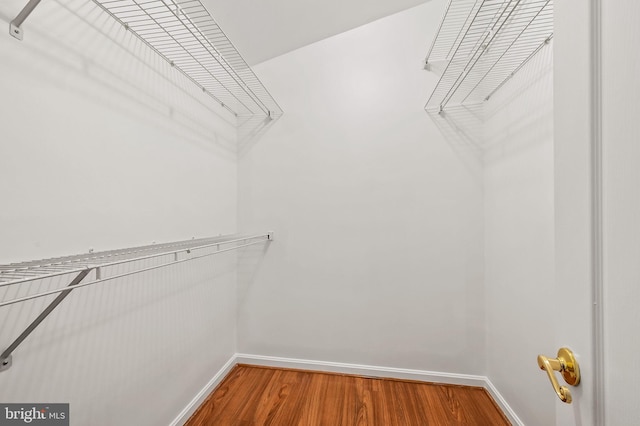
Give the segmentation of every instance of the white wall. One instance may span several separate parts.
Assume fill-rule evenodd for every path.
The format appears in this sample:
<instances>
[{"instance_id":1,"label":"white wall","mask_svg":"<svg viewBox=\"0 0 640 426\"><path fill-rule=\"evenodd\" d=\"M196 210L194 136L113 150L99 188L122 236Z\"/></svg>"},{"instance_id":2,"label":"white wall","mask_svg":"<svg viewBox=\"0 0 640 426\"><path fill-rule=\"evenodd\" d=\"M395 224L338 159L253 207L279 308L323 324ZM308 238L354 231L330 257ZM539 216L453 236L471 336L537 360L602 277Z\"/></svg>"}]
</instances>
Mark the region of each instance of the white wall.
<instances>
[{"instance_id":1,"label":"white wall","mask_svg":"<svg viewBox=\"0 0 640 426\"><path fill-rule=\"evenodd\" d=\"M236 259L234 254L221 254L76 290L36 329L13 354L13 366L1 373L0 400L5 403L46 403L51 402L70 403L71 424L94 425L167 425L182 411L235 352L235 305ZM6 307L0 310L0 341L5 348L51 301L50 297ZM35 283L28 287L32 291L60 288L72 280L70 276ZM15 294L2 292L10 300Z\"/></svg>"},{"instance_id":2,"label":"white wall","mask_svg":"<svg viewBox=\"0 0 640 426\"><path fill-rule=\"evenodd\" d=\"M3 198L0 220L0 263L64 254L148 244L235 231L236 203L235 120L164 61L94 5L74 0L40 5L24 25L25 39L20 42L11 37L2 37L0 125L2 140L0 147L0 192ZM0 15L4 22L11 20L24 4L21 0L1 4Z\"/></svg>"},{"instance_id":3,"label":"white wall","mask_svg":"<svg viewBox=\"0 0 640 426\"><path fill-rule=\"evenodd\" d=\"M467 147L453 146L441 133L422 108L438 77L422 69L421 63L446 2L433 1L265 62L255 70L286 112L239 161L239 228L245 232L268 228L276 231L276 240L258 268L246 272L240 269L239 303L238 350L245 353L474 374L484 373L483 241L482 178L480 159Z\"/></svg>"},{"instance_id":4,"label":"white wall","mask_svg":"<svg viewBox=\"0 0 640 426\"><path fill-rule=\"evenodd\" d=\"M536 354L556 355L557 349L554 345L555 309L549 302L554 302L554 200L553 113L553 69L552 44L543 49L484 105L485 168L484 175L485 197L485 265L487 356L487 375L526 425L555 425L554 401L556 397L545 374L537 368Z\"/></svg>"},{"instance_id":5,"label":"white wall","mask_svg":"<svg viewBox=\"0 0 640 426\"><path fill-rule=\"evenodd\" d=\"M421 109L438 76L422 70L421 63L446 2L436 0L265 62L255 70L287 113L258 138L241 146L242 155L236 168L234 121L138 41L85 1L44 2L25 25L25 41L0 36L0 94L10 102L0 102L0 177L3 206L0 213L0 263L33 258L231 232L249 232L275 230L277 241L266 251L258 246L240 253L236 289L235 254L161 272L74 293L15 354L14 365L0 379L0 400L70 402L74 424L161 424L170 422L234 352L460 373L488 375L526 424L554 424L553 397L545 376L535 368L535 353L556 351L531 326L552 317L541 310L544 292L553 286L553 113L550 56L538 57L488 103L483 127L469 122L449 133ZM8 342L46 304L44 299L1 311L0 343ZM0 19L8 24L24 3L14 0L0 4Z\"/></svg>"},{"instance_id":6,"label":"white wall","mask_svg":"<svg viewBox=\"0 0 640 426\"><path fill-rule=\"evenodd\" d=\"M5 34L0 37L0 195L0 263L97 250L236 232L236 123L209 98L90 2L66 0L43 2L24 24L25 38L21 43ZM0 374L0 402L70 402L72 424L114 425L133 424L168 424L235 352L235 254L145 274L133 279L75 291L14 354L14 367ZM44 306L44 299L0 309L0 346L2 350ZM23 0L9 0L0 4L0 22L5 29L25 4ZM64 285L63 281L41 285Z\"/></svg>"}]
</instances>

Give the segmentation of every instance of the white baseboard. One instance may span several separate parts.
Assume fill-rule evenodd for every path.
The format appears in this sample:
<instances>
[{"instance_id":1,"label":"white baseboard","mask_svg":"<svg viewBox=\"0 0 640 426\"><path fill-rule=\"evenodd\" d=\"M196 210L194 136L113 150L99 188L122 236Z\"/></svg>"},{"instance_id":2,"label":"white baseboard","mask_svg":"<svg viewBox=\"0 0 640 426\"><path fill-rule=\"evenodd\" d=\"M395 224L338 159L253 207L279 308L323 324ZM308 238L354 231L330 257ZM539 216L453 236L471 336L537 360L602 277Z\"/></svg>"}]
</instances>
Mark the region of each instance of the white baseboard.
<instances>
[{"instance_id":1,"label":"white baseboard","mask_svg":"<svg viewBox=\"0 0 640 426\"><path fill-rule=\"evenodd\" d=\"M512 424L516 426L525 426L525 424L521 421L517 415L497 389L490 380L486 377L486 383L485 388L490 394L500 408L507 417Z\"/></svg>"},{"instance_id":2,"label":"white baseboard","mask_svg":"<svg viewBox=\"0 0 640 426\"><path fill-rule=\"evenodd\" d=\"M242 364L301 369L315 371L321 371L374 377L395 378L400 379L451 384L455 384L484 387L486 377L482 376L443 373L428 371L365 365L331 362L312 360L285 358L240 353L236 355L236 363Z\"/></svg>"},{"instance_id":3,"label":"white baseboard","mask_svg":"<svg viewBox=\"0 0 640 426\"><path fill-rule=\"evenodd\" d=\"M177 426L183 425L199 406L236 364L240 364L319 371L374 377L390 378L428 382L484 387L487 390L512 424L516 426L525 426L488 378L484 376L437 372L421 370L343 363L289 358L237 353L219 371L170 425Z\"/></svg>"},{"instance_id":4,"label":"white baseboard","mask_svg":"<svg viewBox=\"0 0 640 426\"><path fill-rule=\"evenodd\" d=\"M237 363L235 360L237 355L233 355L223 366L190 402L170 424L170 426L183 426L191 416L200 406Z\"/></svg>"}]
</instances>

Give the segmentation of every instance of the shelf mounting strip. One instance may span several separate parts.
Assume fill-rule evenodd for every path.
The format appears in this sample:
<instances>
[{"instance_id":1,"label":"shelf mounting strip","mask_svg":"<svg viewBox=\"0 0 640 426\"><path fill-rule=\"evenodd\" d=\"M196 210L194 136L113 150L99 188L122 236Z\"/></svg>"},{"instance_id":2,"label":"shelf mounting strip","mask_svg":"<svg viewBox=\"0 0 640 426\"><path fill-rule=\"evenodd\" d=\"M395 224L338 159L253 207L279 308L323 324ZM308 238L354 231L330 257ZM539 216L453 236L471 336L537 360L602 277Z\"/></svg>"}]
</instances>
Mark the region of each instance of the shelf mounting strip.
<instances>
[{"instance_id":1,"label":"shelf mounting strip","mask_svg":"<svg viewBox=\"0 0 640 426\"><path fill-rule=\"evenodd\" d=\"M531 58L553 38L553 0L450 0L439 29L426 59L426 66L440 61L446 61L446 67L424 108L428 111L443 111L447 105L468 105L480 103L487 100Z\"/></svg>"},{"instance_id":2,"label":"shelf mounting strip","mask_svg":"<svg viewBox=\"0 0 640 426\"><path fill-rule=\"evenodd\" d=\"M92 1L188 78L223 107L238 117L264 116L270 119L278 118L284 112L261 82L204 6L200 0L94 0ZM30 0L26 6L10 24L10 35L22 40L23 32L20 26L41 0Z\"/></svg>"}]
</instances>

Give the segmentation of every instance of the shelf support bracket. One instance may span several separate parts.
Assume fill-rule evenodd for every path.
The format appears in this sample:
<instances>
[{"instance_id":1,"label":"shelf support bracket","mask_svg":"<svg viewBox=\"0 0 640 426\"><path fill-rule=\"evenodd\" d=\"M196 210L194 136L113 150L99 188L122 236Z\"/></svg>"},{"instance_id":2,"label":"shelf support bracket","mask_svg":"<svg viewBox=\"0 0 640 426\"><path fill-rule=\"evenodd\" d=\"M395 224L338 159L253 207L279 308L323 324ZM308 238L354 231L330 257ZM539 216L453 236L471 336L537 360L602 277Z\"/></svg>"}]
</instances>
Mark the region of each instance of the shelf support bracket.
<instances>
[{"instance_id":1,"label":"shelf support bracket","mask_svg":"<svg viewBox=\"0 0 640 426\"><path fill-rule=\"evenodd\" d=\"M19 346L58 305L70 294L73 289L71 288L60 293L45 309L9 346L0 356L0 372L9 369L12 363L12 352ZM72 287L80 283L94 268L90 267L89 268L82 270L72 281L67 287Z\"/></svg>"},{"instance_id":2,"label":"shelf support bracket","mask_svg":"<svg viewBox=\"0 0 640 426\"><path fill-rule=\"evenodd\" d=\"M10 22L10 34L14 37L19 40L23 40L23 31L21 28L22 24L26 19L33 11L37 7L41 0L30 0L17 16L15 19Z\"/></svg>"}]
</instances>

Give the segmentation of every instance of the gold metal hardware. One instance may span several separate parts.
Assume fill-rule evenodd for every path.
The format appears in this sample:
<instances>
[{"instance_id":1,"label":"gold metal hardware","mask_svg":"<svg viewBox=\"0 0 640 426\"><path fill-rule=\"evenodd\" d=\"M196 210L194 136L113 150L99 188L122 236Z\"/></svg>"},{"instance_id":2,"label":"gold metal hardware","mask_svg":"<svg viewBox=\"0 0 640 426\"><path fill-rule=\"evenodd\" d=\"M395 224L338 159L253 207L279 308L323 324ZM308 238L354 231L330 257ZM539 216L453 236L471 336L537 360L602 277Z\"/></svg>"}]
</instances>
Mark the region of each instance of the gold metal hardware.
<instances>
[{"instance_id":1,"label":"gold metal hardware","mask_svg":"<svg viewBox=\"0 0 640 426\"><path fill-rule=\"evenodd\" d=\"M555 375L554 371L559 371L562 375L566 383L573 386L577 386L580 382L580 375L579 366L573 352L567 348L559 348L557 358L548 358L543 355L538 355L537 361L540 368L546 371L548 376L555 391L560 400L568 404L572 403L572 398L570 390L564 386L560 386Z\"/></svg>"}]
</instances>

